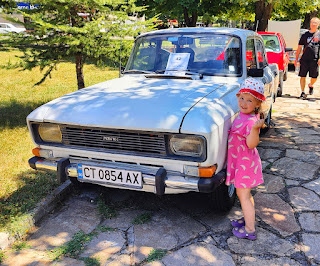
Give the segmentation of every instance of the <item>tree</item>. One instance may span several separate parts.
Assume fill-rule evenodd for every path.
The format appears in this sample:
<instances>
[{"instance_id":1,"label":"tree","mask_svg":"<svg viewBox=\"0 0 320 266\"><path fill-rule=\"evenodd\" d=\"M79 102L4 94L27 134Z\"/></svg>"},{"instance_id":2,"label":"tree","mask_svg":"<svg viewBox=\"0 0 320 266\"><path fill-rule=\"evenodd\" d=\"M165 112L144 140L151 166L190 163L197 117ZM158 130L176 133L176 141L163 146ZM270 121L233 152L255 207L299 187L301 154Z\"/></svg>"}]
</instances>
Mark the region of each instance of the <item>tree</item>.
<instances>
[{"instance_id":1,"label":"tree","mask_svg":"<svg viewBox=\"0 0 320 266\"><path fill-rule=\"evenodd\" d=\"M277 18L281 17L286 20L302 18L306 15L305 14L315 10L319 5L319 1L305 0L251 0L247 1L241 0L233 0L232 3L237 3L241 6L247 6L250 11L253 6L255 15L255 27L259 31L265 31L268 25L268 21L272 18Z\"/></svg>"},{"instance_id":2,"label":"tree","mask_svg":"<svg viewBox=\"0 0 320 266\"><path fill-rule=\"evenodd\" d=\"M118 61L119 49L120 44L122 50L129 51L132 41L128 44L127 40L119 41L126 36L136 36L142 29L143 24L150 25L151 21L129 24L130 19L128 14L136 14L143 11L145 7L136 7L133 0L125 2L118 0L38 0L30 2L38 5L36 9L22 12L24 16L30 20L31 26L35 29L26 35L11 35L11 46L17 47L24 52L23 60L25 69L31 69L37 66L42 70L46 70L42 79L38 84L44 81L50 74L57 64L65 60L72 60L76 66L78 89L85 87L83 68L83 64L87 61L99 65L103 65L107 61Z\"/></svg>"},{"instance_id":3,"label":"tree","mask_svg":"<svg viewBox=\"0 0 320 266\"><path fill-rule=\"evenodd\" d=\"M211 15L215 15L219 14L228 8L228 7L225 3L230 1L222 0L218 0L214 1L210 0L137 0L137 5L144 6L148 6L148 9L146 11L146 16L150 17L154 16L159 13L159 17L164 20L169 19L174 19L183 20L188 27L195 27L199 16L202 16L203 14L208 13Z\"/></svg>"},{"instance_id":4,"label":"tree","mask_svg":"<svg viewBox=\"0 0 320 266\"><path fill-rule=\"evenodd\" d=\"M289 20L302 19L303 23L302 28L309 28L311 18L313 17L317 17L319 14L319 1L300 1L300 0L292 2L292 1L285 0L282 3L275 11L275 13L273 17L278 20Z\"/></svg>"},{"instance_id":5,"label":"tree","mask_svg":"<svg viewBox=\"0 0 320 266\"><path fill-rule=\"evenodd\" d=\"M6 12L9 9L13 8L16 4L15 1L11 0L0 0L0 8L3 8Z\"/></svg>"}]
</instances>

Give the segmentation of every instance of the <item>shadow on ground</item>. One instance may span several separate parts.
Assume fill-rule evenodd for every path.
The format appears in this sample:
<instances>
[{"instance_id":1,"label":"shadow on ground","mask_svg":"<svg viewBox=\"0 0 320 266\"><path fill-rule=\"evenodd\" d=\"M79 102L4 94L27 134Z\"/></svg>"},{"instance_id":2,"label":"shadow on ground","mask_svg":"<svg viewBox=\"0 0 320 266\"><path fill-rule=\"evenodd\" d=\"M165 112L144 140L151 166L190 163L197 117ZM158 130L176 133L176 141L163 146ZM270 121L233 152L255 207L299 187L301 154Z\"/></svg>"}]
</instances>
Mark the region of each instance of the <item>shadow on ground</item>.
<instances>
[{"instance_id":1,"label":"shadow on ground","mask_svg":"<svg viewBox=\"0 0 320 266\"><path fill-rule=\"evenodd\" d=\"M5 101L1 103L0 108L0 128L3 127L16 128L14 127L26 126L26 117L35 109L39 106L45 103L46 102L28 102L22 103L15 100L10 100L12 101Z\"/></svg>"},{"instance_id":2,"label":"shadow on ground","mask_svg":"<svg viewBox=\"0 0 320 266\"><path fill-rule=\"evenodd\" d=\"M55 174L46 172L29 170L24 172L23 172L16 177L19 181L20 187L13 193L9 196L5 198L0 198L0 227L7 228L11 231L15 232L15 234L20 235L26 233L21 231L28 227L28 224L20 224L26 215L54 189L59 185L56 179Z\"/></svg>"}]
</instances>

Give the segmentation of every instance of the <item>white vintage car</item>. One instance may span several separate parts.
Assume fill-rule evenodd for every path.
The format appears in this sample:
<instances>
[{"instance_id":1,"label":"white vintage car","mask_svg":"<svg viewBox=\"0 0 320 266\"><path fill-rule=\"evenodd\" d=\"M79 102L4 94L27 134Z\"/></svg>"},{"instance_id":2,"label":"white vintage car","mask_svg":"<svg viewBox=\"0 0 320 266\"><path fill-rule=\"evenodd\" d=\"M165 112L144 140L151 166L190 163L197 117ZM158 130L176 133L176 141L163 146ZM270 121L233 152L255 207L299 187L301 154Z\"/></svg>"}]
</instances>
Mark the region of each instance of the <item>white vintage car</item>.
<instances>
[{"instance_id":1,"label":"white vintage car","mask_svg":"<svg viewBox=\"0 0 320 266\"><path fill-rule=\"evenodd\" d=\"M56 171L58 179L62 182L68 178L75 183L82 182L117 188L151 192L158 194L194 192L209 193L213 208L227 210L234 204L235 190L233 186L227 187L224 183L225 179L226 157L228 131L238 111L236 94L242 81L249 75L262 80L266 87L265 91L266 101L263 107L266 117L266 124L270 123L272 105L276 96L279 72L276 64L268 65L262 37L252 31L227 28L184 28L155 31L140 35L136 40L126 68L121 77L82 89L54 100L34 110L27 118L28 127L34 142L37 146L33 151L36 156L29 160L30 166L35 169L48 169Z\"/></svg>"}]
</instances>

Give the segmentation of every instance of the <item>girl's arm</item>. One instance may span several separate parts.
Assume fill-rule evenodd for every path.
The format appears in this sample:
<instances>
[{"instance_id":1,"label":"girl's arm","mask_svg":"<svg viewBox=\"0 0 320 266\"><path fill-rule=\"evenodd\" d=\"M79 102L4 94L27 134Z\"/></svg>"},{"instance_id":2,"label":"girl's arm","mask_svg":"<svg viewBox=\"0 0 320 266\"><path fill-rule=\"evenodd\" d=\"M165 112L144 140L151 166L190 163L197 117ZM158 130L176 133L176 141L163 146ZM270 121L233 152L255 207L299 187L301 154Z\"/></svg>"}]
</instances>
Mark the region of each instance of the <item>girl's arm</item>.
<instances>
[{"instance_id":1,"label":"girl's arm","mask_svg":"<svg viewBox=\"0 0 320 266\"><path fill-rule=\"evenodd\" d=\"M254 148L258 145L259 141L259 130L264 124L264 119L260 119L255 122L255 123L252 127L250 133L247 137L246 139L246 143L249 149L253 149Z\"/></svg>"}]
</instances>

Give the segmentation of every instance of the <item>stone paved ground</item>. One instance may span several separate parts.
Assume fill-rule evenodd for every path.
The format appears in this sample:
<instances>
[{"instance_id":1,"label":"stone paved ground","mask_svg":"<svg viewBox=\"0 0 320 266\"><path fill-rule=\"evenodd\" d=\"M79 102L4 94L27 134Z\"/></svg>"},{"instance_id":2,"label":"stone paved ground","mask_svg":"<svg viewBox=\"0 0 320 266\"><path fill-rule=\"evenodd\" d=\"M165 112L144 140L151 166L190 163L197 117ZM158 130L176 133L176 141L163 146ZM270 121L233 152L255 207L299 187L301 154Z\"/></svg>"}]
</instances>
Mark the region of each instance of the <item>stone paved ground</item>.
<instances>
[{"instance_id":1,"label":"stone paved ground","mask_svg":"<svg viewBox=\"0 0 320 266\"><path fill-rule=\"evenodd\" d=\"M265 183L254 190L257 215L257 227L258 237L257 241L239 240L231 234L230 219L240 217L241 213L239 201L229 213L222 214L214 213L209 209L207 198L200 194L171 195L160 198L152 194L91 187L78 191L63 204L60 209L45 219L28 239L28 248L18 251L8 250L4 265L90 265L96 265L93 260L88 262L88 258L97 258L101 265L273 265L320 265L320 177L319 173L320 163L320 90L316 90L315 95L307 100L296 99L298 80L294 73L290 73L285 85L283 97L278 98L274 106L273 119L274 127L260 139L259 150L263 162ZM76 236L80 229L83 236L92 236L83 242L82 251L72 253L72 249L77 250L76 245L69 245L69 253L55 262L50 261L56 250ZM114 218L109 219L103 218L97 211L101 197L116 210ZM109 209L103 208L106 213L113 214ZM137 218L145 218L141 223L137 222Z\"/></svg>"}]
</instances>

